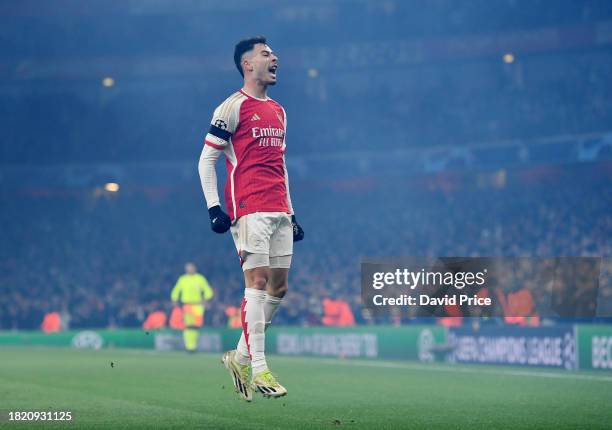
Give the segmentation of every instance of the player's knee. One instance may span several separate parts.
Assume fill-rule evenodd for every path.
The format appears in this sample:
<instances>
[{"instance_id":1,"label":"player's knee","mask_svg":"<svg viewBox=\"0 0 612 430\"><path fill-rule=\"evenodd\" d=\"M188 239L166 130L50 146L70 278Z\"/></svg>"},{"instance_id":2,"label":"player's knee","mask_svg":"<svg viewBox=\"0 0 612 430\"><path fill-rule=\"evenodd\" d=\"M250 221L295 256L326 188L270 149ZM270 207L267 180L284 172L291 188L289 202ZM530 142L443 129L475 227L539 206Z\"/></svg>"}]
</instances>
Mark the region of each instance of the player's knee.
<instances>
[{"instance_id":1,"label":"player's knee","mask_svg":"<svg viewBox=\"0 0 612 430\"><path fill-rule=\"evenodd\" d=\"M268 281L267 277L259 275L255 276L254 276L251 282L251 288L254 288L258 290L265 290L267 285Z\"/></svg>"},{"instance_id":2,"label":"player's knee","mask_svg":"<svg viewBox=\"0 0 612 430\"><path fill-rule=\"evenodd\" d=\"M288 289L288 283L286 282L282 282L272 286L271 291L272 295L276 297L282 298L287 293Z\"/></svg>"}]
</instances>

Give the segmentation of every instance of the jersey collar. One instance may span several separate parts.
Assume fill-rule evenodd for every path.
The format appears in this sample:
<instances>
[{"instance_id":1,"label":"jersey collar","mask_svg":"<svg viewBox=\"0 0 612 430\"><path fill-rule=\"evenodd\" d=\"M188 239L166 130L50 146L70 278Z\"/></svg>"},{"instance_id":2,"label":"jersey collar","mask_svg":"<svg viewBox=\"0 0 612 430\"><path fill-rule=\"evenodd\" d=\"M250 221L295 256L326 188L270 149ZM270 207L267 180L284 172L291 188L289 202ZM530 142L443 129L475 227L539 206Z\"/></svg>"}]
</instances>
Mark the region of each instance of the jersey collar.
<instances>
[{"instance_id":1,"label":"jersey collar","mask_svg":"<svg viewBox=\"0 0 612 430\"><path fill-rule=\"evenodd\" d=\"M247 93L244 89L240 89L239 91L246 96L253 99L260 101L267 101L271 99L268 97L267 97L264 99L253 96Z\"/></svg>"}]
</instances>

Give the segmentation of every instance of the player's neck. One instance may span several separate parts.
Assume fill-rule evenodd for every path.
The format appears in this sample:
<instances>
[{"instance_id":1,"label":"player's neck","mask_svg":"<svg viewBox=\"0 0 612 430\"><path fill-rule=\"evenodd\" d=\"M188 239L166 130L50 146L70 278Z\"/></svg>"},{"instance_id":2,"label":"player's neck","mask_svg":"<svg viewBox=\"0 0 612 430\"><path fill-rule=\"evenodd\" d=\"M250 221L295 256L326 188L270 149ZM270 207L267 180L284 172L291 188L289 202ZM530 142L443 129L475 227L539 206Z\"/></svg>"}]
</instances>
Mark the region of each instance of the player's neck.
<instances>
[{"instance_id":1,"label":"player's neck","mask_svg":"<svg viewBox=\"0 0 612 430\"><path fill-rule=\"evenodd\" d=\"M267 86L261 84L257 82L245 82L242 91L248 95L255 98L265 100L267 99Z\"/></svg>"}]
</instances>

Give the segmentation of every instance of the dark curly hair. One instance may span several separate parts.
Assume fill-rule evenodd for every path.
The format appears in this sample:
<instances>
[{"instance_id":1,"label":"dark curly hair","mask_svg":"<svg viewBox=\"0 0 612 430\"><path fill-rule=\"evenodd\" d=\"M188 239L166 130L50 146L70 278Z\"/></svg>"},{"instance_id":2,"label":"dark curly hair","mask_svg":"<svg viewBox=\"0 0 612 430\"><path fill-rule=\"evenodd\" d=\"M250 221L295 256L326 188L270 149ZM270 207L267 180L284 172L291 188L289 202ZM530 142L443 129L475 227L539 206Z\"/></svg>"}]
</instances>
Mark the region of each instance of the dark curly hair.
<instances>
[{"instance_id":1,"label":"dark curly hair","mask_svg":"<svg viewBox=\"0 0 612 430\"><path fill-rule=\"evenodd\" d=\"M261 43L266 44L267 40L265 36L257 36L246 39L240 41L236 44L234 52L234 61L237 68L240 74L244 77L244 72L241 66L241 59L243 54L247 52L252 50L255 44Z\"/></svg>"}]
</instances>

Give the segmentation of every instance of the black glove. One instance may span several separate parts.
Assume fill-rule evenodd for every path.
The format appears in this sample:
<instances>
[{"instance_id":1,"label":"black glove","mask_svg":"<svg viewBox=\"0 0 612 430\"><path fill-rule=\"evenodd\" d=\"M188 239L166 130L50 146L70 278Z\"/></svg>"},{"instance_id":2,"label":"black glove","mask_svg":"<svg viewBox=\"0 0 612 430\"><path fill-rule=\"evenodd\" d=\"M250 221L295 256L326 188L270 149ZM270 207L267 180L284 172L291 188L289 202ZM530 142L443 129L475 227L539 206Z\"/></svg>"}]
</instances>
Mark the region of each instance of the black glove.
<instances>
[{"instance_id":1,"label":"black glove","mask_svg":"<svg viewBox=\"0 0 612 430\"><path fill-rule=\"evenodd\" d=\"M300 241L304 239L304 232L301 226L297 223L295 215L292 215L291 217L293 233L293 241L295 242Z\"/></svg>"},{"instance_id":2,"label":"black glove","mask_svg":"<svg viewBox=\"0 0 612 430\"><path fill-rule=\"evenodd\" d=\"M213 231L220 234L224 233L228 231L231 225L231 219L226 213L222 211L221 207L218 205L212 207L208 209L209 214L211 223L211 227Z\"/></svg>"}]
</instances>

